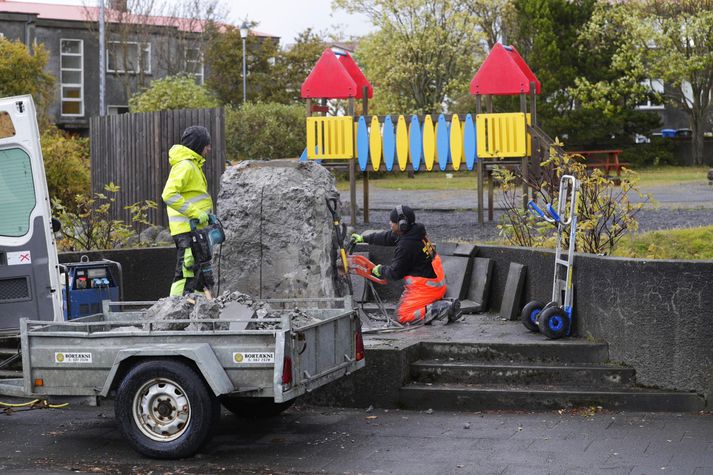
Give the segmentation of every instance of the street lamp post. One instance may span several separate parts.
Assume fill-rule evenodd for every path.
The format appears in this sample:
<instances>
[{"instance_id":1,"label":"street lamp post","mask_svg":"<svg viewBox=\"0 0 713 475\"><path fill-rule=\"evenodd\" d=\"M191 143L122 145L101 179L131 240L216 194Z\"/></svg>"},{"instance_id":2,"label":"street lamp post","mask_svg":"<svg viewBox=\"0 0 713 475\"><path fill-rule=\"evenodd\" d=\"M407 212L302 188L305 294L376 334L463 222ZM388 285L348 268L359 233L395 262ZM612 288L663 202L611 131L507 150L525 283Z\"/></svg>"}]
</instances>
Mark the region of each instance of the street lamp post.
<instances>
[{"instance_id":1,"label":"street lamp post","mask_svg":"<svg viewBox=\"0 0 713 475\"><path fill-rule=\"evenodd\" d=\"M243 87L243 103L245 103L247 98L246 89L246 52L246 40L248 35L249 29L248 23L244 21L240 28L240 35L242 39L242 65Z\"/></svg>"}]
</instances>

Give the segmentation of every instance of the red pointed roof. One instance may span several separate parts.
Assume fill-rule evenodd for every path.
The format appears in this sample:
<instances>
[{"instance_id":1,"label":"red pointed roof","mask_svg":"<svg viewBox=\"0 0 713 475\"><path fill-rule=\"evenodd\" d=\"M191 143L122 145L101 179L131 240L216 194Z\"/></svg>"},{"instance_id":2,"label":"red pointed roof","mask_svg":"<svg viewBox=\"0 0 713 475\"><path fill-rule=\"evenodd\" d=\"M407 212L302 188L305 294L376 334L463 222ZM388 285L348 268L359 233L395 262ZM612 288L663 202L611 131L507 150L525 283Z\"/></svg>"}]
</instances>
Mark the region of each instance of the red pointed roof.
<instances>
[{"instance_id":1,"label":"red pointed roof","mask_svg":"<svg viewBox=\"0 0 713 475\"><path fill-rule=\"evenodd\" d=\"M362 89L365 85L368 89L368 98L373 96L373 88L362 72L349 54L345 52L336 54L331 48L326 48L301 87L301 98L327 98L331 99L362 98Z\"/></svg>"},{"instance_id":2,"label":"red pointed roof","mask_svg":"<svg viewBox=\"0 0 713 475\"><path fill-rule=\"evenodd\" d=\"M475 95L516 95L530 92L530 81L535 82L535 94L541 94L541 84L524 60L513 46L504 46L497 42L486 59L476 73L470 83L470 94Z\"/></svg>"}]
</instances>

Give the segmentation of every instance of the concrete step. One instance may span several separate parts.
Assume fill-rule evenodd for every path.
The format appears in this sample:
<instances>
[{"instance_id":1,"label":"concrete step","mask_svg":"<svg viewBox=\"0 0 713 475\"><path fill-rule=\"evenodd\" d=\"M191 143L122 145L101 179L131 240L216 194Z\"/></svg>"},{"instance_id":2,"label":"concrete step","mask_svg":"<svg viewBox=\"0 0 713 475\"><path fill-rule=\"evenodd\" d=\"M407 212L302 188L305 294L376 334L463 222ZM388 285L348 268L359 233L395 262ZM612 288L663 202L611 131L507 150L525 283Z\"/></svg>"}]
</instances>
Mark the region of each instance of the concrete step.
<instances>
[{"instance_id":1,"label":"concrete step","mask_svg":"<svg viewBox=\"0 0 713 475\"><path fill-rule=\"evenodd\" d=\"M608 345L604 343L593 343L575 339L545 340L530 343L423 343L421 348L420 359L425 360L440 360L446 362L458 361L473 362L484 362L488 361L530 363L604 363L609 360Z\"/></svg>"},{"instance_id":2,"label":"concrete step","mask_svg":"<svg viewBox=\"0 0 713 475\"><path fill-rule=\"evenodd\" d=\"M669 391L641 388L619 389L596 389L567 386L492 386L468 384L427 384L415 382L401 388L399 400L402 408L409 409L426 409L460 411L474 411L504 409L547 410L575 407L600 406L607 409L625 410L641 412L657 411L678 412L693 412L702 410L706 404L703 397L694 393Z\"/></svg>"},{"instance_id":3,"label":"concrete step","mask_svg":"<svg viewBox=\"0 0 713 475\"><path fill-rule=\"evenodd\" d=\"M411 377L413 381L424 383L509 384L528 386L533 385L568 385L580 387L625 387L635 384L635 369L616 366L588 364L535 364L499 363L446 362L435 360L420 360L411 364Z\"/></svg>"}]
</instances>

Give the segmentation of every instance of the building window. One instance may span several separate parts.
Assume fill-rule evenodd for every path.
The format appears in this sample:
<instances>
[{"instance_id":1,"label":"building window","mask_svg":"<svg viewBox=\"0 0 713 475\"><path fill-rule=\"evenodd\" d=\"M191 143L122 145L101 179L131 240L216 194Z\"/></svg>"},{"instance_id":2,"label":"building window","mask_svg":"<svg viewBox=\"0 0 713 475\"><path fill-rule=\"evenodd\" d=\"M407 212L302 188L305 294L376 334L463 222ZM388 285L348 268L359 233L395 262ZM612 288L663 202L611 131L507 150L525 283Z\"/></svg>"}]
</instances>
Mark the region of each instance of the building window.
<instances>
[{"instance_id":1,"label":"building window","mask_svg":"<svg viewBox=\"0 0 713 475\"><path fill-rule=\"evenodd\" d=\"M662 80L658 79L654 79L648 80L642 82L643 85L649 88L650 91L656 93L663 94L664 90L664 84ZM651 110L660 109L664 109L664 104L655 101L651 99L648 99L647 102L637 105L636 109Z\"/></svg>"},{"instance_id":2,"label":"building window","mask_svg":"<svg viewBox=\"0 0 713 475\"><path fill-rule=\"evenodd\" d=\"M61 94L61 116L84 116L83 85L83 40L65 39L60 39L60 72Z\"/></svg>"},{"instance_id":3,"label":"building window","mask_svg":"<svg viewBox=\"0 0 713 475\"><path fill-rule=\"evenodd\" d=\"M107 108L107 114L110 115L115 115L129 113L130 111L128 106L126 105L108 105Z\"/></svg>"},{"instance_id":4,"label":"building window","mask_svg":"<svg viewBox=\"0 0 713 475\"><path fill-rule=\"evenodd\" d=\"M200 49L196 48L186 48L186 61L185 69L188 74L194 76L197 84L204 84L204 70L203 55Z\"/></svg>"},{"instance_id":5,"label":"building window","mask_svg":"<svg viewBox=\"0 0 713 475\"><path fill-rule=\"evenodd\" d=\"M142 72L147 74L151 74L151 43L125 42L109 41L107 51L107 72L114 73L137 73Z\"/></svg>"}]
</instances>

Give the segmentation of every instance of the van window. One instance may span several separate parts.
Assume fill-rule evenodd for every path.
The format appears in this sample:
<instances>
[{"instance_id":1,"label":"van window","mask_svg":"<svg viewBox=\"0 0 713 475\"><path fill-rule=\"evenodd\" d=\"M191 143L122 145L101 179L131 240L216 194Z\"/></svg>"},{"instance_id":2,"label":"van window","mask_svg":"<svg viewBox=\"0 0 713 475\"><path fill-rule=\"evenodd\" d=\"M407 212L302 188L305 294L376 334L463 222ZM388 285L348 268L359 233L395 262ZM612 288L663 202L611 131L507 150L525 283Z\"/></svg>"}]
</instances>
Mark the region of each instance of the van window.
<instances>
[{"instance_id":1,"label":"van window","mask_svg":"<svg viewBox=\"0 0 713 475\"><path fill-rule=\"evenodd\" d=\"M19 148L0 150L0 236L11 237L20 237L28 234L30 223L30 215L36 204L36 199L30 158L28 154Z\"/></svg>"}]
</instances>

